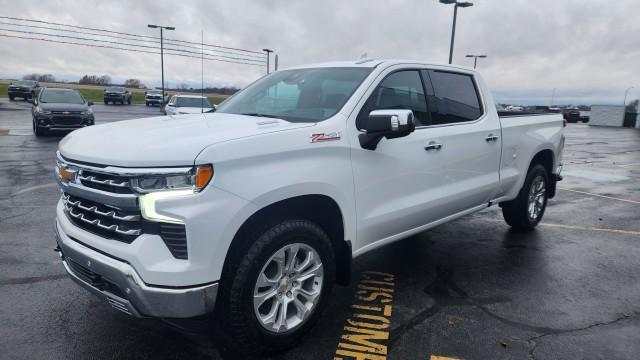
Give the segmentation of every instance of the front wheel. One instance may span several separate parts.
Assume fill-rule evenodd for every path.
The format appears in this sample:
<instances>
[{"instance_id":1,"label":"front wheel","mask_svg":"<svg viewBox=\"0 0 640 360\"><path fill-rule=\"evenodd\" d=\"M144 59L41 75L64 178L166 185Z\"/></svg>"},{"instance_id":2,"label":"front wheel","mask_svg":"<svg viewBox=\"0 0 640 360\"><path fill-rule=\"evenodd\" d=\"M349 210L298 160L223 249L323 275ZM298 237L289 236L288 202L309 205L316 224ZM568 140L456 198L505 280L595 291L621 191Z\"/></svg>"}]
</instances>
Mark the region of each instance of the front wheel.
<instances>
[{"instance_id":1,"label":"front wheel","mask_svg":"<svg viewBox=\"0 0 640 360\"><path fill-rule=\"evenodd\" d=\"M532 229L538 225L544 214L547 205L549 181L549 176L543 165L535 164L529 170L525 182L516 199L501 204L504 220L512 227L517 230L527 231Z\"/></svg>"},{"instance_id":2,"label":"front wheel","mask_svg":"<svg viewBox=\"0 0 640 360\"><path fill-rule=\"evenodd\" d=\"M297 219L283 221L272 226L249 240L251 244L245 252L230 264L222 283L221 296L217 305L214 320L221 329L227 343L235 351L250 356L271 354L292 347L316 323L328 301L335 279L335 259L329 236L317 225L307 220Z\"/></svg>"}]
</instances>

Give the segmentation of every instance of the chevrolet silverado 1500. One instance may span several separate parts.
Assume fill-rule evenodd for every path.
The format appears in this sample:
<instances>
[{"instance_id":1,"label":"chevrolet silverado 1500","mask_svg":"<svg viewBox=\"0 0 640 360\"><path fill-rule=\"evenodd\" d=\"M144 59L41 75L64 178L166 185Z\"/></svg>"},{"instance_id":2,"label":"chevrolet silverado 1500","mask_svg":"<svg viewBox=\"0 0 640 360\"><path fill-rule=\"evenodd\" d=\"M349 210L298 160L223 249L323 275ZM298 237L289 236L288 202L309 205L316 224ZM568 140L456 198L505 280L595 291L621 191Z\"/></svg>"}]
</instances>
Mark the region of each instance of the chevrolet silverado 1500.
<instances>
[{"instance_id":1,"label":"chevrolet silverado 1500","mask_svg":"<svg viewBox=\"0 0 640 360\"><path fill-rule=\"evenodd\" d=\"M255 354L274 352L293 345L317 321L330 296L334 283L347 284L352 259L379 247L499 203L507 223L518 230L532 230L539 222L560 178L564 140L561 114L498 116L491 94L478 72L468 68L411 61L363 60L296 67L267 75L219 105L216 112L132 120L84 128L67 135L59 144L56 175L62 194L56 209L55 234L62 261L70 278L117 310L138 317L186 318L207 315L230 344L241 351Z\"/></svg>"}]
</instances>

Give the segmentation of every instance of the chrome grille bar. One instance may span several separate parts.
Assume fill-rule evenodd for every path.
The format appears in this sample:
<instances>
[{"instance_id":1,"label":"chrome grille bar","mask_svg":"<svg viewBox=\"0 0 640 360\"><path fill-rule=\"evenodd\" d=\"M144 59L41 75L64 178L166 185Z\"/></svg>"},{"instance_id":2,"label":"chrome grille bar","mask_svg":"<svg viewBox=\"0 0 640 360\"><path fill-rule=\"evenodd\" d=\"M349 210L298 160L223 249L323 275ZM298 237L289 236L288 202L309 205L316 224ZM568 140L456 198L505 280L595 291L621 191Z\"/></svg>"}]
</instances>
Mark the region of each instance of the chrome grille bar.
<instances>
[{"instance_id":1,"label":"chrome grille bar","mask_svg":"<svg viewBox=\"0 0 640 360\"><path fill-rule=\"evenodd\" d=\"M82 181L87 181L103 185L108 185L118 187L125 188L129 187L129 182L127 181L123 181L119 182L112 179L107 179L101 180L97 178L94 176L84 176L83 177L82 172L78 175L78 178Z\"/></svg>"}]
</instances>

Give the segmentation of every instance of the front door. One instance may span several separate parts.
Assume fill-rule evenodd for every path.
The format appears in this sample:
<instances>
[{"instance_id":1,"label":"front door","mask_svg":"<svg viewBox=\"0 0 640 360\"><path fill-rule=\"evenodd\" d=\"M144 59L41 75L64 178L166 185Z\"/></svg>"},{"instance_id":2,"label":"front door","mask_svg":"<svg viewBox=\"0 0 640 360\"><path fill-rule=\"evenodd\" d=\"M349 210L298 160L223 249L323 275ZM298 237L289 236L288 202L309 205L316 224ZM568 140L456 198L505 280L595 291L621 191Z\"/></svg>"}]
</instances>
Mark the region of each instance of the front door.
<instances>
[{"instance_id":1,"label":"front door","mask_svg":"<svg viewBox=\"0 0 640 360\"><path fill-rule=\"evenodd\" d=\"M424 127L430 124L431 115L428 110L423 84L422 75L419 70L388 70L359 112L355 122L358 129L363 129L371 110L394 109L411 109L414 113L417 129L406 137L391 139L382 139L375 151L360 148L356 135L352 140L352 164L354 176L357 219L357 244L353 247L358 250L377 241L387 239L438 219L441 214L442 199L440 189L443 184L444 166L442 154L434 145L440 142L441 129Z\"/></svg>"}]
</instances>

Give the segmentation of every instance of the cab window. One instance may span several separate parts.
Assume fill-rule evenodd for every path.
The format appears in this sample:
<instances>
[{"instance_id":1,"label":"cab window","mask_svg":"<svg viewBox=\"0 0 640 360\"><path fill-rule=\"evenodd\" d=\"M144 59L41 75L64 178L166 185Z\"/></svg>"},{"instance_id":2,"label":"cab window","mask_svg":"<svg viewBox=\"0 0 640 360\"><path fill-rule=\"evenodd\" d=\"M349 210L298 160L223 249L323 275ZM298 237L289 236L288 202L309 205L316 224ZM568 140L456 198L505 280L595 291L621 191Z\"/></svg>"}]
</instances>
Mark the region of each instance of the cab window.
<instances>
[{"instance_id":1,"label":"cab window","mask_svg":"<svg viewBox=\"0 0 640 360\"><path fill-rule=\"evenodd\" d=\"M391 109L408 109L413 111L416 124L416 126L427 126L431 124L430 117L427 108L427 104L421 76L418 70L404 70L395 72L389 75L381 82L368 99L360 112L356 121L356 125L360 129L364 128L370 112L374 110Z\"/></svg>"}]
</instances>

